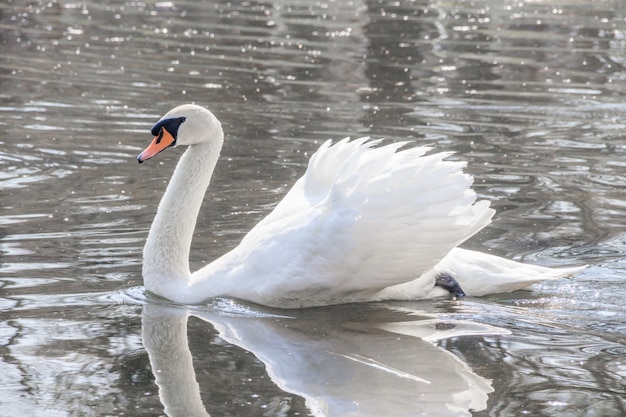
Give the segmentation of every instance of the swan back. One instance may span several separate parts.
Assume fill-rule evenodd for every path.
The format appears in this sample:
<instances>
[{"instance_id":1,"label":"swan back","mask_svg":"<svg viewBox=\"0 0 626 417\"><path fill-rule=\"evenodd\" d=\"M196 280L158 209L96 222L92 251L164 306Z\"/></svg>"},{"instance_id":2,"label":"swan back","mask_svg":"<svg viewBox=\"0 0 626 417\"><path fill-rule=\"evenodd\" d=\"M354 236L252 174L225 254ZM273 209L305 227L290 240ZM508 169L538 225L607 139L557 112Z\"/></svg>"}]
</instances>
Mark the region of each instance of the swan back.
<instances>
[{"instance_id":1,"label":"swan back","mask_svg":"<svg viewBox=\"0 0 626 417\"><path fill-rule=\"evenodd\" d=\"M201 279L220 270L231 277L232 287L227 286L223 289L228 295L277 306L301 306L370 300L385 287L413 280L437 264L448 252L487 225L493 213L487 201L476 202L476 194L470 189L473 179L462 171L466 163L447 160L451 153L427 154L429 147L403 148L404 142L378 146L380 142L362 138L351 141L345 139L333 145L329 142L324 143L312 157L305 173L272 212L248 233L237 248L197 273L196 278ZM433 280L425 285L431 289L435 285Z\"/></svg>"}]
</instances>

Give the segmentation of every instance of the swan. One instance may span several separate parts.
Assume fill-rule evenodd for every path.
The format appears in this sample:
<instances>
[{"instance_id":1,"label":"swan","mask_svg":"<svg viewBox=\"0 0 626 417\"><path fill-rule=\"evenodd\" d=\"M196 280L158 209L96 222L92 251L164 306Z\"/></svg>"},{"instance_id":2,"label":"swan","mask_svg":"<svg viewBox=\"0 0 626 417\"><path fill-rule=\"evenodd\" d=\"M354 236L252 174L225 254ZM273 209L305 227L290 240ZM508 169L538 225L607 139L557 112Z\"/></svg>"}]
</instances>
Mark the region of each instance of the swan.
<instances>
[{"instance_id":1,"label":"swan","mask_svg":"<svg viewBox=\"0 0 626 417\"><path fill-rule=\"evenodd\" d=\"M137 157L140 164L170 147L188 146L177 165L159 205L144 247L142 272L145 290L177 303L197 304L216 297L236 298L272 307L295 308L357 302L424 299L449 294L478 296L522 289L536 282L575 274L581 267L555 269L523 264L491 255L459 248L460 244L489 224L494 213L488 201L479 201L471 186L474 178L462 171L466 163L447 159L450 152L430 153L430 147L405 147L406 142L381 145L381 141L364 138L325 143L311 156L306 171L268 216L251 229L237 247L195 272L190 271L189 254L197 217L223 145L224 135L220 122L208 109L194 104L184 104L169 111L150 130L155 139Z\"/></svg>"}]
</instances>

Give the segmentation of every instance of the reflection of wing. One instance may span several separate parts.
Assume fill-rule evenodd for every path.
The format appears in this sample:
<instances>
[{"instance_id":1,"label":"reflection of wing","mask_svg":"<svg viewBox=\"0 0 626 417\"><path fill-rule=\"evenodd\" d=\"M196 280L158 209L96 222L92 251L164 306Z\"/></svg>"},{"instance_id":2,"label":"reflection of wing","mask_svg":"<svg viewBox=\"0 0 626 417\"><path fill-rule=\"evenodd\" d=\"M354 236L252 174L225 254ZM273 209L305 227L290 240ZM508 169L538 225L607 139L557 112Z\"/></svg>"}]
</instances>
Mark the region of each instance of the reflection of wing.
<instances>
[{"instance_id":1,"label":"reflection of wing","mask_svg":"<svg viewBox=\"0 0 626 417\"><path fill-rule=\"evenodd\" d=\"M392 315L386 307L378 306L377 323L363 322L362 311L358 320L338 320L346 310L320 309L314 311L288 312L295 317L216 314L216 311L195 309L190 313L212 324L223 339L251 352L266 365L266 369L273 382L285 391L302 396L310 410L315 416L382 416L395 417L422 414L431 416L470 415L469 410L480 410L486 408L487 394L493 391L488 381L477 375L454 355L410 334L407 329L419 329L421 321L414 316ZM151 330L144 327L144 339L153 367L173 362L173 358L190 358L185 333L161 330L163 326L152 326ZM164 385L177 384L197 390L193 369L185 364L179 376L162 370L158 381L162 400L166 400ZM144 324L156 322L163 323L170 322L179 327L185 322L177 318L168 319L173 313L155 305L144 307ZM199 395L188 395L187 401L197 401L193 416L207 416L199 412L201 405ZM392 327L402 317L413 321L403 323L401 331ZM170 347L187 351L173 354L162 347L164 342ZM148 340L156 330L160 348ZM167 353L167 360L157 360L152 356ZM166 343L164 336L180 340ZM171 412L171 406L166 409L171 416L180 415ZM426 321L428 328L433 321Z\"/></svg>"}]
</instances>

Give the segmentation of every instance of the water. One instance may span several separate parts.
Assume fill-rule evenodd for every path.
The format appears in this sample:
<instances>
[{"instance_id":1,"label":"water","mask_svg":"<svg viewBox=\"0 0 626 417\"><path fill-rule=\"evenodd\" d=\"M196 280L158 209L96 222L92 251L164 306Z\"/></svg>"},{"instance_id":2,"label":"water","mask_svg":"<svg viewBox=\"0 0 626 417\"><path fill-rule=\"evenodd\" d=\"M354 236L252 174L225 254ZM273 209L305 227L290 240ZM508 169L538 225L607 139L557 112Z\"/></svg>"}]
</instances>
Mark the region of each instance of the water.
<instances>
[{"instance_id":1,"label":"water","mask_svg":"<svg viewBox=\"0 0 626 417\"><path fill-rule=\"evenodd\" d=\"M238 415L242 416L351 415L501 416L520 415L620 416L626 414L625 244L626 240L625 108L626 14L622 2L460 1L236 2L4 2L0 7L0 146L0 376L0 415L67 416ZM180 152L169 151L150 164L137 165L135 157L150 139L148 128L168 109L185 101L208 105L222 121L228 139L199 221L191 257L193 270L233 247L253 224L268 212L304 170L307 158L324 139L368 135L410 141L456 152L476 178L475 189L498 210L493 224L464 246L532 263L554 266L591 265L576 278L537 285L530 291L480 298L346 306L286 312L221 300L189 309L147 297L141 287L141 249L158 202Z\"/></svg>"}]
</instances>

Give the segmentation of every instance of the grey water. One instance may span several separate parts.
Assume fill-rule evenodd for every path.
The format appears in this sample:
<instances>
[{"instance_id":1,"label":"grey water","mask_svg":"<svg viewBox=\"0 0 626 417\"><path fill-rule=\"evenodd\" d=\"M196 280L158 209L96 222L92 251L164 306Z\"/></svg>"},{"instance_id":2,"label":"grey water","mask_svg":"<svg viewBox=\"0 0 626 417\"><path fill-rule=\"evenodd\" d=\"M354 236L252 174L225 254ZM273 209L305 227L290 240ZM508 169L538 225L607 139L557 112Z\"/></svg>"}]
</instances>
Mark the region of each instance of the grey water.
<instances>
[{"instance_id":1,"label":"grey water","mask_svg":"<svg viewBox=\"0 0 626 417\"><path fill-rule=\"evenodd\" d=\"M503 0L224 1L8 1L0 5L0 416L439 416L623 416L626 410L626 8L620 0L580 1ZM530 263L551 266L590 265L577 277L538 284L528 291L485 297L351 305L292 311L273 310L230 300L215 300L201 306L176 306L149 296L142 289L141 250L158 203L181 150L172 150L141 166L134 159L150 140L149 128L166 110L190 101L210 107L222 121L226 136L224 150L198 223L191 254L192 270L234 247L249 228L267 214L305 170L308 158L325 139L366 136L430 145L468 163L478 193L498 211L491 225L463 246Z\"/></svg>"}]
</instances>

